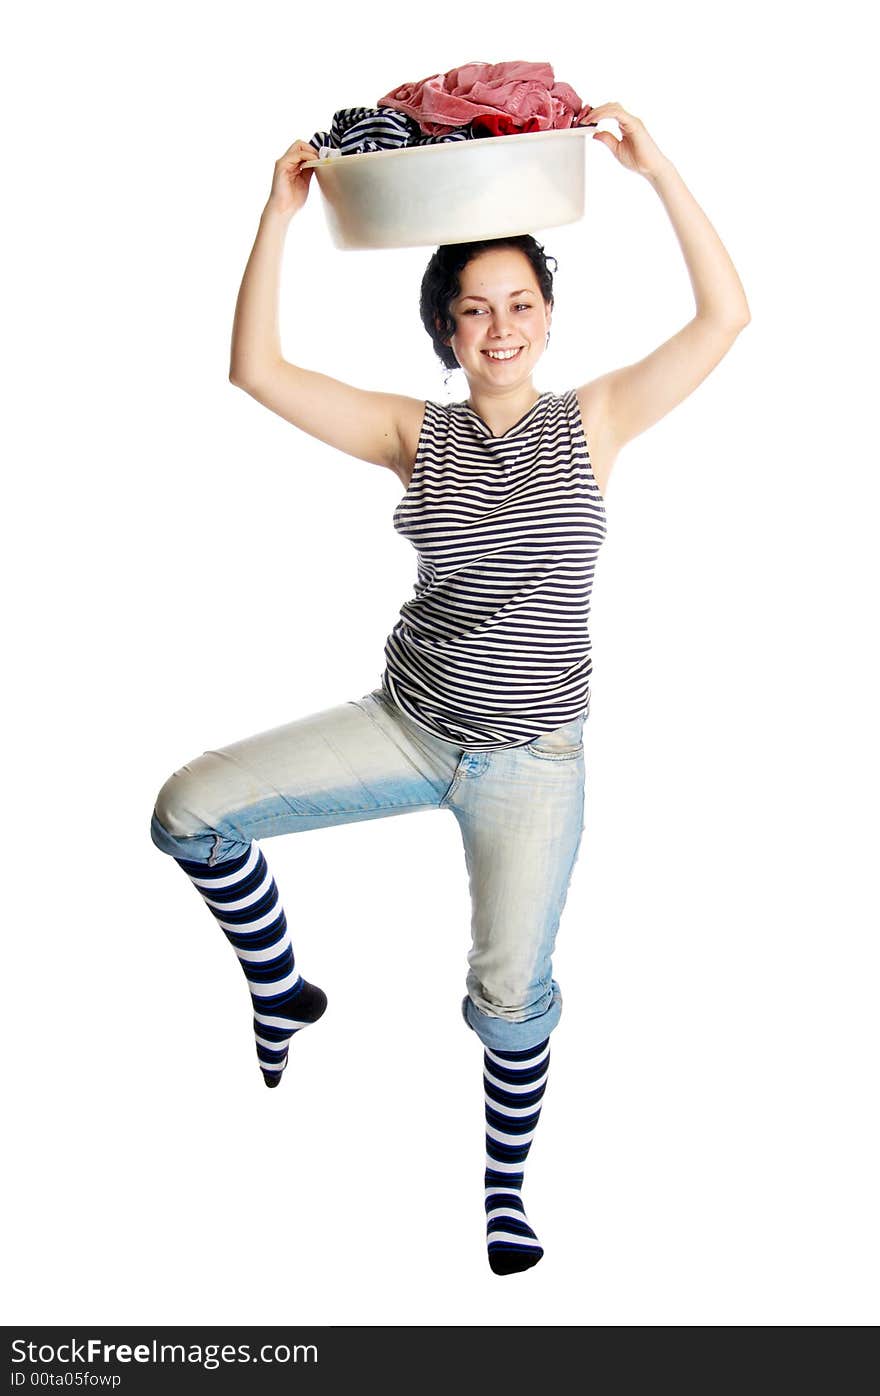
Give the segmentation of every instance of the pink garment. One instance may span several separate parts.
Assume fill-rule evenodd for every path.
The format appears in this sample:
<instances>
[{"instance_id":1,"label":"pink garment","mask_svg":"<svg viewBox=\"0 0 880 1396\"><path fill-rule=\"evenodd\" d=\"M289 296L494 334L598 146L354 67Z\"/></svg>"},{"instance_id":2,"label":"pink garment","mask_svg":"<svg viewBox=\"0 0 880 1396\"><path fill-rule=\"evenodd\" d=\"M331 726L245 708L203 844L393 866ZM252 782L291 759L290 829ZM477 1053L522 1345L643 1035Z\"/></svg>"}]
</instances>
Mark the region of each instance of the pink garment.
<instances>
[{"instance_id":1,"label":"pink garment","mask_svg":"<svg viewBox=\"0 0 880 1396\"><path fill-rule=\"evenodd\" d=\"M518 129L531 122L531 130L567 129L572 126L584 103L569 85L555 81L551 64L513 61L498 64L470 63L444 74L433 75L416 83L404 83L375 104L400 111L416 120L425 134L442 135L450 128L468 125L475 117L505 113Z\"/></svg>"}]
</instances>

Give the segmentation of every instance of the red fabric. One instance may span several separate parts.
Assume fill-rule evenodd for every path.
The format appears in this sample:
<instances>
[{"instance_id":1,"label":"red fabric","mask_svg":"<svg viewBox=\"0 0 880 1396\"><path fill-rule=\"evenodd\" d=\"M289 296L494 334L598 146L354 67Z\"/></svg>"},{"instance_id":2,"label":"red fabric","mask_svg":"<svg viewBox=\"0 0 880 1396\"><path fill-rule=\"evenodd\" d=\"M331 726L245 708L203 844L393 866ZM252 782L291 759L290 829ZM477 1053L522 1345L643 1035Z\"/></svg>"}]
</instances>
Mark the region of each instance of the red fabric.
<instances>
[{"instance_id":1,"label":"red fabric","mask_svg":"<svg viewBox=\"0 0 880 1396\"><path fill-rule=\"evenodd\" d=\"M541 130L536 117L530 118L524 124L520 124L513 118L502 113L488 113L477 117L471 123L472 132L476 135L494 136L515 134Z\"/></svg>"},{"instance_id":2,"label":"red fabric","mask_svg":"<svg viewBox=\"0 0 880 1396\"><path fill-rule=\"evenodd\" d=\"M572 126L583 106L581 99L568 84L556 82L551 64L513 61L498 64L470 63L446 73L433 75L416 83L405 83L378 100L376 105L400 111L416 120L425 135L443 135L451 128L470 124L476 118L509 117L513 131L566 129ZM499 130L493 134L508 134L512 131Z\"/></svg>"}]
</instances>

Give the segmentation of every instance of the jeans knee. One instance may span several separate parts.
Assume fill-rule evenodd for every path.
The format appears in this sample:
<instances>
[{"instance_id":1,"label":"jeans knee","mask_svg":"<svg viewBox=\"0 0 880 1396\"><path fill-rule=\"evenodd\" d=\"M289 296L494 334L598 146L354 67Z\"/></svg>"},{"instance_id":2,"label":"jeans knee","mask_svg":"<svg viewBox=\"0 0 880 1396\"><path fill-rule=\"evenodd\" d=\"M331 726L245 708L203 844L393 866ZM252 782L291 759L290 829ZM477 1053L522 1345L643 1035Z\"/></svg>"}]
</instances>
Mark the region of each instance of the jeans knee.
<instances>
[{"instance_id":1,"label":"jeans knee","mask_svg":"<svg viewBox=\"0 0 880 1396\"><path fill-rule=\"evenodd\" d=\"M186 767L170 776L160 790L153 809L150 827L152 841L157 848L173 857L194 861L213 862L225 855L230 840L218 830L199 811L198 783Z\"/></svg>"},{"instance_id":2,"label":"jeans knee","mask_svg":"<svg viewBox=\"0 0 880 1396\"><path fill-rule=\"evenodd\" d=\"M194 814L191 784L186 771L182 770L174 773L166 780L159 792L154 805L153 820L165 833L173 838L185 838L204 829L204 825Z\"/></svg>"},{"instance_id":3,"label":"jeans knee","mask_svg":"<svg viewBox=\"0 0 880 1396\"><path fill-rule=\"evenodd\" d=\"M213 810L210 792L194 770L184 766L169 778L159 791L151 818L151 838L156 847L175 858L212 865L239 856L249 848L250 838L225 817Z\"/></svg>"}]
</instances>

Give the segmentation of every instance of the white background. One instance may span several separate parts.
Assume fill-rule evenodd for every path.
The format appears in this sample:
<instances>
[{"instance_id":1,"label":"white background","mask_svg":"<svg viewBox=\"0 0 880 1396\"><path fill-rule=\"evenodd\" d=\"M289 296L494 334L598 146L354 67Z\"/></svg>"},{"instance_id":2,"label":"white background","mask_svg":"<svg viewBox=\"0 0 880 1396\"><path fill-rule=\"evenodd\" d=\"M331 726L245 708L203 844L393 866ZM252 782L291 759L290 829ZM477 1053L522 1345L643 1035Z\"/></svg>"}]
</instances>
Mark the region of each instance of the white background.
<instances>
[{"instance_id":1,"label":"white background","mask_svg":"<svg viewBox=\"0 0 880 1396\"><path fill-rule=\"evenodd\" d=\"M648 1325L863 1324L877 1322L876 558L876 229L867 222L876 146L866 43L856 5L742 4L717 14L696 3L537 9L514 0L455 21L453 10L344 9L261 3L44 6L11 20L4 85L6 501L5 998L9 1139L4 1159L6 1322ZM609 528L594 589L594 700L586 731L587 825L554 961L565 1004L524 1198L547 1255L533 1272L499 1280L484 1259L482 1052L460 1017L469 934L468 887L456 821L439 811L308 833L267 847L289 914L299 967L331 997L323 1024L297 1038L281 1089L268 1093L257 1070L246 987L232 952L186 879L149 841L149 812L165 776L198 752L363 694L379 682L385 638L414 582L415 554L390 525L400 482L303 435L227 382L234 301L279 154L329 124L336 107L373 103L392 86L471 61L545 60L592 105L615 100L641 119L713 221L742 277L753 321L698 392L618 457L607 496ZM587 140L587 214L581 222L540 234L559 262L553 336L535 386L560 391L648 353L692 317L694 299L677 242L656 191ZM431 249L347 254L331 246L316 184L288 234L280 306L285 356L363 387L445 400L440 368L418 318L418 285Z\"/></svg>"}]
</instances>

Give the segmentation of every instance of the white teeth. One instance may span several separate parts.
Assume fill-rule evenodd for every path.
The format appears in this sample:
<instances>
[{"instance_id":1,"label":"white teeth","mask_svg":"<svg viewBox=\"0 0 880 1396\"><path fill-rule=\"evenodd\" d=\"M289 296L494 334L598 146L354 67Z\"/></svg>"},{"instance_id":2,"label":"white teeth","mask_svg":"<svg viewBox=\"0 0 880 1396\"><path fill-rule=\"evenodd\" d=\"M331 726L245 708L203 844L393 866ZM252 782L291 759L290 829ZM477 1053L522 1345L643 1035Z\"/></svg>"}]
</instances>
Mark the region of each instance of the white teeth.
<instances>
[{"instance_id":1,"label":"white teeth","mask_svg":"<svg viewBox=\"0 0 880 1396\"><path fill-rule=\"evenodd\" d=\"M502 360L511 358L520 352L521 346L514 349L503 351L484 351L490 358Z\"/></svg>"}]
</instances>

